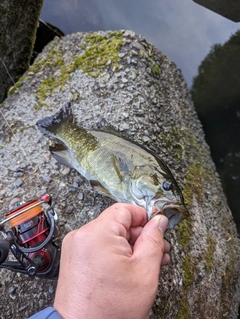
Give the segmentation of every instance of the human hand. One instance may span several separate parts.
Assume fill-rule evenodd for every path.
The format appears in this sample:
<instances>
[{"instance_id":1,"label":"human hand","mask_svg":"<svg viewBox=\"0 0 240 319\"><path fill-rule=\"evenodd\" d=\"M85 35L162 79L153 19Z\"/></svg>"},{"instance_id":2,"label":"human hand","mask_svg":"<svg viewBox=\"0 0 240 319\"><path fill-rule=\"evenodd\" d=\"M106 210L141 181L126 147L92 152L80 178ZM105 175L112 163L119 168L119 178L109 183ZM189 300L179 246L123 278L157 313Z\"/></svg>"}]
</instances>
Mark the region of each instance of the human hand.
<instances>
[{"instance_id":1,"label":"human hand","mask_svg":"<svg viewBox=\"0 0 240 319\"><path fill-rule=\"evenodd\" d=\"M168 253L170 249L169 243L162 238L168 223L167 217L160 215L156 216L147 223L146 210L134 205L117 203L102 212L98 218L77 230L70 232L63 240L59 279L55 298L54 307L64 319L96 319L126 319L144 319L148 318L150 310L155 299L160 271L160 265L167 264L170 260Z\"/></svg>"}]
</instances>

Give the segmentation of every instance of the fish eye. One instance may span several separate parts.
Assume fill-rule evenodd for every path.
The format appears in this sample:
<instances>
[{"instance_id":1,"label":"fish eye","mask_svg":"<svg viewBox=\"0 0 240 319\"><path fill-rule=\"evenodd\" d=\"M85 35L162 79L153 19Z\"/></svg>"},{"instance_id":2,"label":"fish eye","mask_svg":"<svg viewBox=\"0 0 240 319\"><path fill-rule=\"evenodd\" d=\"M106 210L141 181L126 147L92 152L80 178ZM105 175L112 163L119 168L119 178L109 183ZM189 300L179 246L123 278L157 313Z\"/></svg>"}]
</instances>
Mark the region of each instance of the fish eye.
<instances>
[{"instance_id":1,"label":"fish eye","mask_svg":"<svg viewBox=\"0 0 240 319\"><path fill-rule=\"evenodd\" d=\"M168 191L172 189L172 184L169 182L165 181L165 183L164 181L162 186L165 191Z\"/></svg>"}]
</instances>

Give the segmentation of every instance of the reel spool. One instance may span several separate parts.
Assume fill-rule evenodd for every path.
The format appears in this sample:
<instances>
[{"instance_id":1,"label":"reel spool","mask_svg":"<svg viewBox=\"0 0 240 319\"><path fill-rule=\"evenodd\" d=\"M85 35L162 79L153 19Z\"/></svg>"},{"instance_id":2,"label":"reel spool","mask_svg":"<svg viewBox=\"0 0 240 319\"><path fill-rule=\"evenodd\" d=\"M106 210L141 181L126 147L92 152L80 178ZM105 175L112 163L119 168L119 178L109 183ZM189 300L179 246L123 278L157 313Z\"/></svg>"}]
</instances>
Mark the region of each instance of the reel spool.
<instances>
[{"instance_id":1,"label":"reel spool","mask_svg":"<svg viewBox=\"0 0 240 319\"><path fill-rule=\"evenodd\" d=\"M0 241L0 268L6 268L12 271L25 273L31 276L50 277L54 277L58 274L60 255L60 251L58 245L54 242L55 238L59 236L60 232L55 222L54 216L56 216L53 209L52 200L51 195L43 195L40 200L36 199L17 207L6 214L6 219L0 222L1 231L5 238ZM10 250L18 261L6 261L8 256L9 250ZM8 221L12 229L6 233L2 226ZM49 207L45 214L41 206L44 203L48 203Z\"/></svg>"}]
</instances>

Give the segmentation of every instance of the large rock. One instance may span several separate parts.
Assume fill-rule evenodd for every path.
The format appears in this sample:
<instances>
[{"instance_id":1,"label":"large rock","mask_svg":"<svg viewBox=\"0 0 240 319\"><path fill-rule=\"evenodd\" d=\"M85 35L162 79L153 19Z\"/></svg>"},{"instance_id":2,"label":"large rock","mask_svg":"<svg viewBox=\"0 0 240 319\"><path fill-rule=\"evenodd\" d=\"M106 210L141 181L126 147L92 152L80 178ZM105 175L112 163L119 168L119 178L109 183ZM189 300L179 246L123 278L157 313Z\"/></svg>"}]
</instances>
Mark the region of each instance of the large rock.
<instances>
[{"instance_id":1,"label":"large rock","mask_svg":"<svg viewBox=\"0 0 240 319\"><path fill-rule=\"evenodd\" d=\"M9 72L14 81L18 80L22 74L26 71L29 66L35 40L38 23L41 10L43 4L43 0L34 1L36 0L1 0L0 5L0 26L1 30L0 35L0 80L0 103L5 98L8 90L13 84L13 83L8 73Z\"/></svg>"},{"instance_id":2,"label":"large rock","mask_svg":"<svg viewBox=\"0 0 240 319\"><path fill-rule=\"evenodd\" d=\"M75 34L56 40L49 44L17 85L15 93L6 100L1 109L8 121L9 126L1 119L0 151L1 163L0 171L2 206L1 219L7 211L12 198L17 197L28 200L40 195L44 189L51 193L54 197L63 235L68 227L77 228L96 217L103 209L111 204L111 200L92 192L87 182L75 171L66 176L64 168L53 159L49 160L48 139L42 136L35 126L36 121L46 116L53 114L68 101L72 101L73 109L79 124L87 128L98 125L103 118L121 132L128 134L131 139L152 149L166 161L182 188L191 216L173 230L167 232L166 237L171 244L171 265L162 268L158 294L150 318L202 318L237 318L237 311L239 300L239 241L231 213L228 207L198 119L181 73L171 61L143 38L129 31L117 32L81 33ZM52 303L57 280L29 279L22 275L2 270L1 275L0 313L2 318L24 318ZM24 170L18 174L13 170L16 164ZM19 177L24 184L19 186ZM73 192L72 184L77 191Z\"/></svg>"}]
</instances>

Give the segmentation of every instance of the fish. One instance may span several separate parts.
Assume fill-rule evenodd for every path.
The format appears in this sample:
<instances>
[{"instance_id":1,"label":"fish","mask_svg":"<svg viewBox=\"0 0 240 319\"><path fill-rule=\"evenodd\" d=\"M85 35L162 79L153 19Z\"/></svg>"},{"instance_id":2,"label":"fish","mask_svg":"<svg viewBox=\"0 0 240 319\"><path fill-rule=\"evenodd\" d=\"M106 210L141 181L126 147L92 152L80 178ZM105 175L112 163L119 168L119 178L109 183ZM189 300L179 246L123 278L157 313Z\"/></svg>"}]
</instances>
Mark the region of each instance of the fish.
<instances>
[{"instance_id":1,"label":"fish","mask_svg":"<svg viewBox=\"0 0 240 319\"><path fill-rule=\"evenodd\" d=\"M78 171L83 177L87 179L94 190L119 202L134 204L145 208L148 220L157 214L163 214L169 219L168 229L174 228L178 223L190 215L184 203L184 199L181 190L166 163L157 155L152 151L120 135L116 132L108 132L108 130L94 129L86 129L74 123L74 118L70 101L62 107L55 115L43 118L36 123L37 127L44 134L59 140L54 146L50 146L50 151L54 158L62 164Z\"/></svg>"}]
</instances>

